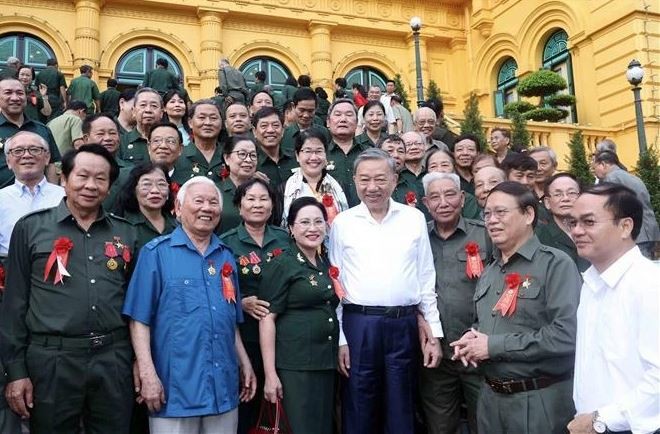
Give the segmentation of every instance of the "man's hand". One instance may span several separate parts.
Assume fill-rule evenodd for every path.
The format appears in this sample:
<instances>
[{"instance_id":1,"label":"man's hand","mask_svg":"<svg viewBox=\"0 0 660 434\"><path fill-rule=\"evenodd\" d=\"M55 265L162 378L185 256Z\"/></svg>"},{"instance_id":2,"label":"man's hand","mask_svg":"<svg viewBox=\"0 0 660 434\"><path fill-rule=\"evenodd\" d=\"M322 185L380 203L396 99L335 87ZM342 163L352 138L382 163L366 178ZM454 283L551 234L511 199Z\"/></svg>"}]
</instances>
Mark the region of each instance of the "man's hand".
<instances>
[{"instance_id":1,"label":"man's hand","mask_svg":"<svg viewBox=\"0 0 660 434\"><path fill-rule=\"evenodd\" d=\"M18 414L23 419L27 419L30 417L29 410L33 408L33 386L29 378L24 378L10 382L6 385L5 392L5 397L11 410Z\"/></svg>"},{"instance_id":2,"label":"man's hand","mask_svg":"<svg viewBox=\"0 0 660 434\"><path fill-rule=\"evenodd\" d=\"M429 368L436 368L440 363L442 356L442 351L440 343L440 339L436 338L430 338L422 348L423 356L423 363L424 367Z\"/></svg>"},{"instance_id":3,"label":"man's hand","mask_svg":"<svg viewBox=\"0 0 660 434\"><path fill-rule=\"evenodd\" d=\"M139 366L136 359L133 363L133 367L132 369L134 384L134 389L135 393L139 394L141 389L141 381L139 373ZM140 399L139 397L136 399Z\"/></svg>"},{"instance_id":4,"label":"man's hand","mask_svg":"<svg viewBox=\"0 0 660 434\"><path fill-rule=\"evenodd\" d=\"M344 376L348 378L350 376L349 371L350 373L350 355L348 345L339 346L338 355L338 369L340 373Z\"/></svg>"},{"instance_id":5,"label":"man's hand","mask_svg":"<svg viewBox=\"0 0 660 434\"><path fill-rule=\"evenodd\" d=\"M144 373L140 378L140 395L136 401L139 403L145 402L150 412L157 412L161 410L162 404L166 403L165 395L163 386L155 371Z\"/></svg>"},{"instance_id":6,"label":"man's hand","mask_svg":"<svg viewBox=\"0 0 660 434\"><path fill-rule=\"evenodd\" d=\"M260 320L266 316L269 312L268 308L270 305L270 303L266 301L258 299L256 296L249 296L243 298L241 302L242 310L257 320Z\"/></svg>"},{"instance_id":7,"label":"man's hand","mask_svg":"<svg viewBox=\"0 0 660 434\"><path fill-rule=\"evenodd\" d=\"M262 180L267 183L270 183L270 178L264 173L260 171L257 171L253 176Z\"/></svg>"},{"instance_id":8,"label":"man's hand","mask_svg":"<svg viewBox=\"0 0 660 434\"><path fill-rule=\"evenodd\" d=\"M572 421L566 426L571 434L595 434L595 430L593 428L593 414L589 413L577 414Z\"/></svg>"},{"instance_id":9,"label":"man's hand","mask_svg":"<svg viewBox=\"0 0 660 434\"><path fill-rule=\"evenodd\" d=\"M433 339L433 336L431 328L428 322L424 318L421 314L417 315L418 332L419 334L420 348L424 349L428 341Z\"/></svg>"},{"instance_id":10,"label":"man's hand","mask_svg":"<svg viewBox=\"0 0 660 434\"><path fill-rule=\"evenodd\" d=\"M454 348L454 354L451 360L460 360L466 368L470 364L476 368L478 363L489 358L488 349L488 336L472 328L470 331L465 333L459 340L451 343L450 346Z\"/></svg>"},{"instance_id":11,"label":"man's hand","mask_svg":"<svg viewBox=\"0 0 660 434\"><path fill-rule=\"evenodd\" d=\"M275 373L274 375L266 375L264 389L264 399L269 402L275 404L278 399L283 399L283 392L282 385L278 377Z\"/></svg>"}]
</instances>

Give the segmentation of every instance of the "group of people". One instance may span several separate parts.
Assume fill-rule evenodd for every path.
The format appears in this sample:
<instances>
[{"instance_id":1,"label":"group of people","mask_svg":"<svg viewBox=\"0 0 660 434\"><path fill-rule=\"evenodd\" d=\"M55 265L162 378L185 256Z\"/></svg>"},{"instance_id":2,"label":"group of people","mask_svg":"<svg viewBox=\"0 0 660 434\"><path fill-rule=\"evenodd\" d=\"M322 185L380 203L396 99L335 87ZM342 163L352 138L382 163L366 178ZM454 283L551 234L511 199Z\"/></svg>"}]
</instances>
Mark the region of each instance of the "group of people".
<instances>
[{"instance_id":1,"label":"group of people","mask_svg":"<svg viewBox=\"0 0 660 434\"><path fill-rule=\"evenodd\" d=\"M455 135L442 126L442 106L430 104L412 113L410 123L399 118L393 89L371 89L361 111L337 82L337 98L328 106L325 124L318 120L319 95L307 85L293 89L289 125L267 89L236 93L232 68L221 60L226 88L222 105L209 98L191 102L182 88L162 90L146 86L120 95L118 114L82 112L81 136L62 152L48 126L27 116L28 95L24 83L14 77L0 78L0 292L0 355L6 404L0 401L0 433L18 434L22 418L34 433L96 432L101 433L246 433L258 423L263 403L281 403L293 433L456 433L464 422L471 433L651 433L660 429L660 288L652 278L659 270L650 260L660 236L644 185L622 167L611 140L600 144L592 162L599 184L582 187L571 174L558 172L554 151L544 146L523 153L511 151L510 132L500 127L491 132L489 153L474 135Z\"/></svg>"}]
</instances>

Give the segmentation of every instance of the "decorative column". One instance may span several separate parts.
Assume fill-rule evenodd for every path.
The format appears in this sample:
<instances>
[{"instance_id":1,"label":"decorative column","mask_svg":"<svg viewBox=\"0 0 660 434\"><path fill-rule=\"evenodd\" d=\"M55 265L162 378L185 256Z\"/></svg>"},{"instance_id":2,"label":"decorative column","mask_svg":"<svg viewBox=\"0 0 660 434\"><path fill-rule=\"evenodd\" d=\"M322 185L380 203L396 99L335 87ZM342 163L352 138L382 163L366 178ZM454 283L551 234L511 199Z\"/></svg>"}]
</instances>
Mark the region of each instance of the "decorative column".
<instances>
[{"instance_id":1,"label":"decorative column","mask_svg":"<svg viewBox=\"0 0 660 434\"><path fill-rule=\"evenodd\" d=\"M313 81L313 86L321 86L331 93L332 87L332 69L331 46L331 41L330 36L332 27L336 26L336 23L327 22L312 20L309 24L309 31L311 39L311 69L310 73Z\"/></svg>"},{"instance_id":2,"label":"decorative column","mask_svg":"<svg viewBox=\"0 0 660 434\"><path fill-rule=\"evenodd\" d=\"M75 38L74 47L75 51L74 58L74 66L79 67L85 64L88 64L96 69L100 63L100 45L99 38L100 16L101 0L75 0L76 19ZM74 72L75 77L78 72Z\"/></svg>"},{"instance_id":3,"label":"decorative column","mask_svg":"<svg viewBox=\"0 0 660 434\"><path fill-rule=\"evenodd\" d=\"M416 83L416 74L417 70L416 65L416 55L415 38L413 34L410 34L407 39L407 44L410 55L410 60L408 72L409 83ZM428 36L419 33L419 49L420 55L421 75L428 83L429 77L429 72L427 58L427 42ZM417 101L417 106L422 102Z\"/></svg>"},{"instance_id":4,"label":"decorative column","mask_svg":"<svg viewBox=\"0 0 660 434\"><path fill-rule=\"evenodd\" d=\"M219 85L218 78L218 63L223 55L222 48L222 26L223 20L228 13L228 10L205 8L198 8L198 16L201 24L200 33L200 73L201 77L200 90L200 95L205 98L214 96L214 89Z\"/></svg>"}]
</instances>

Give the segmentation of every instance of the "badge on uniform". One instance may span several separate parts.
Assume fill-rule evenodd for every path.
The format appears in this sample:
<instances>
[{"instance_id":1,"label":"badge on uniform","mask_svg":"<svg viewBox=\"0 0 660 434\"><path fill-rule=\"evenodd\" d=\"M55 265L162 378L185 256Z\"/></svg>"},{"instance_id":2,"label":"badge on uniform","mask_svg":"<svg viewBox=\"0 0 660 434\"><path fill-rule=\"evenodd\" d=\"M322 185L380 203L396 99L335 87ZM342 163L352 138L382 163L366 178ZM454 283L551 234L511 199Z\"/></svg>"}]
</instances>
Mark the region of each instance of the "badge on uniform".
<instances>
[{"instance_id":1,"label":"badge on uniform","mask_svg":"<svg viewBox=\"0 0 660 434\"><path fill-rule=\"evenodd\" d=\"M252 267L252 271L255 275L260 274L261 270L260 266L258 265L261 261L260 257L256 254L257 253L253 251L249 253L249 263L253 265Z\"/></svg>"},{"instance_id":2,"label":"badge on uniform","mask_svg":"<svg viewBox=\"0 0 660 434\"><path fill-rule=\"evenodd\" d=\"M483 263L479 254L479 245L473 241L469 241L465 246L465 250L467 258L466 263L466 276L470 279L474 279L480 277L481 273L482 273L484 268Z\"/></svg>"},{"instance_id":3,"label":"badge on uniform","mask_svg":"<svg viewBox=\"0 0 660 434\"><path fill-rule=\"evenodd\" d=\"M192 169L191 169L193 173L197 173L196 174L200 172L200 168L198 167L198 163L194 162L193 165Z\"/></svg>"},{"instance_id":4,"label":"badge on uniform","mask_svg":"<svg viewBox=\"0 0 660 434\"><path fill-rule=\"evenodd\" d=\"M216 270L214 266L214 262L211 260L209 260L208 263L208 268L207 270L210 276L214 276L216 274Z\"/></svg>"},{"instance_id":5,"label":"badge on uniform","mask_svg":"<svg viewBox=\"0 0 660 434\"><path fill-rule=\"evenodd\" d=\"M105 246L104 253L107 258L106 266L110 271L114 271L118 269L119 265L118 261L114 258L121 256L124 262L124 269L131 259L131 255L129 247L122 242L120 237L113 237L113 242L105 242ZM121 254L118 252L121 251Z\"/></svg>"},{"instance_id":6,"label":"badge on uniform","mask_svg":"<svg viewBox=\"0 0 660 434\"><path fill-rule=\"evenodd\" d=\"M309 276L309 281L311 285L311 286L315 287L318 286L318 281L316 280L316 276L313 274Z\"/></svg>"},{"instance_id":7,"label":"badge on uniform","mask_svg":"<svg viewBox=\"0 0 660 434\"><path fill-rule=\"evenodd\" d=\"M297 253L296 257L299 262L304 263L305 263L305 260L301 253Z\"/></svg>"}]
</instances>

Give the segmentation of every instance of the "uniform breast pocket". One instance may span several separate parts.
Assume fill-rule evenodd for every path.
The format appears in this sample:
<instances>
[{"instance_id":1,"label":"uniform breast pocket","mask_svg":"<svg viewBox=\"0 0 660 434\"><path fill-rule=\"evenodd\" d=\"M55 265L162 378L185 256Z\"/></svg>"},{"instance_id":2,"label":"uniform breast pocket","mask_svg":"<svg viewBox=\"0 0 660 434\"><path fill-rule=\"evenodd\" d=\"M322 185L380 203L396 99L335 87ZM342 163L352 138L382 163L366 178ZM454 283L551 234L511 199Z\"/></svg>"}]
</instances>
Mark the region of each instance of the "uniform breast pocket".
<instances>
[{"instance_id":1,"label":"uniform breast pocket","mask_svg":"<svg viewBox=\"0 0 660 434\"><path fill-rule=\"evenodd\" d=\"M178 301L176 309L185 315L190 315L200 310L206 300L205 286L203 281L200 279L174 279L166 282L166 288L175 293L175 299Z\"/></svg>"},{"instance_id":2,"label":"uniform breast pocket","mask_svg":"<svg viewBox=\"0 0 660 434\"><path fill-rule=\"evenodd\" d=\"M35 246L33 251L32 260L32 274L38 278L38 279L43 280L47 262L50 255L53 249L53 245L52 241L45 242L38 242ZM51 274L52 276L57 268L57 264L55 262L52 266L50 275ZM52 281L52 277L48 280Z\"/></svg>"},{"instance_id":3,"label":"uniform breast pocket","mask_svg":"<svg viewBox=\"0 0 660 434\"><path fill-rule=\"evenodd\" d=\"M517 313L520 317L535 321L539 321L539 315L542 315L545 309L544 302L544 297L541 297L543 285L539 282L531 281L526 287L524 281L519 290L515 317Z\"/></svg>"},{"instance_id":4,"label":"uniform breast pocket","mask_svg":"<svg viewBox=\"0 0 660 434\"><path fill-rule=\"evenodd\" d=\"M485 296L488 291L490 287L489 283L479 281L477 284L473 298L473 300L475 303Z\"/></svg>"},{"instance_id":5,"label":"uniform breast pocket","mask_svg":"<svg viewBox=\"0 0 660 434\"><path fill-rule=\"evenodd\" d=\"M458 264L459 269L457 270L461 275L461 279L464 281L473 281L477 278L469 278L467 273L467 269L468 257L465 251L459 251L456 253L456 257ZM483 272L485 261L485 253L480 248L479 255L482 271ZM473 264L472 268L473 267L478 267L478 264Z\"/></svg>"}]
</instances>

